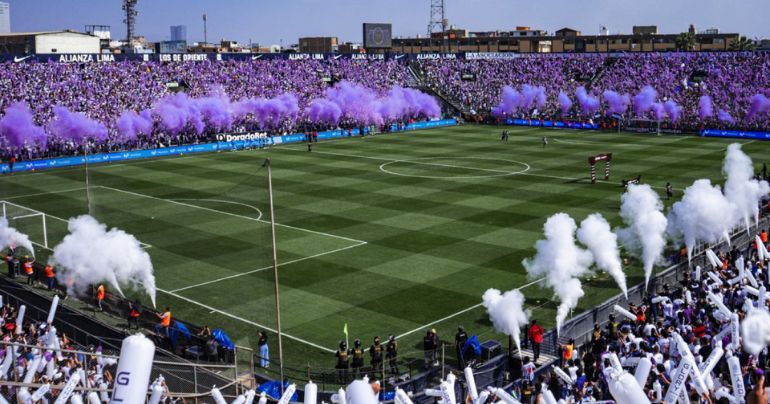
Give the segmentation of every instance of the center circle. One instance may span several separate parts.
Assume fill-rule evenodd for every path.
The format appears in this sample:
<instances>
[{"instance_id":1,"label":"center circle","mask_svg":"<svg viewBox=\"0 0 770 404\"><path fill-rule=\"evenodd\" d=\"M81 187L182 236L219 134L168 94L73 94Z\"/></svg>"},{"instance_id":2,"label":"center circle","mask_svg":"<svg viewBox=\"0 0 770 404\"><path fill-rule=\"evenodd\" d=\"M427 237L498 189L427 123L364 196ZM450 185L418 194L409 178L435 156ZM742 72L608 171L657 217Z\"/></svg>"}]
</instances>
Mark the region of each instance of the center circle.
<instances>
[{"instance_id":1,"label":"center circle","mask_svg":"<svg viewBox=\"0 0 770 404\"><path fill-rule=\"evenodd\" d=\"M462 157L440 156L438 157L426 157L410 159L394 160L381 164L379 168L382 172L393 175L406 177L410 177L432 179L473 179L497 177L510 176L524 173L530 170L531 167L527 163L513 160L489 157ZM421 175L400 173L393 170L390 166L401 163L418 165L461 169L483 173L478 175L453 175L439 176ZM450 163L457 160L494 161L503 162L507 165L514 164L523 168L516 171L505 169L491 169L458 165ZM441 162L442 160L448 162Z\"/></svg>"}]
</instances>

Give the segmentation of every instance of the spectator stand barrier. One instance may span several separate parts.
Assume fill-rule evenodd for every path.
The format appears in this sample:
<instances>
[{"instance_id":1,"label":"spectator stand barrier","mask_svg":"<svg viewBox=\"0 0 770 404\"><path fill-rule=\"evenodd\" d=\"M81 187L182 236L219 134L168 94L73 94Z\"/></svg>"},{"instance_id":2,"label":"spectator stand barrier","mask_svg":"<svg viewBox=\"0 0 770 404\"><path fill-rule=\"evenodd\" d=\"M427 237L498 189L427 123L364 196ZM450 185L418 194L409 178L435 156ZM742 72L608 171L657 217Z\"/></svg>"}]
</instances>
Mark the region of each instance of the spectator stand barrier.
<instances>
[{"instance_id":1,"label":"spectator stand barrier","mask_svg":"<svg viewBox=\"0 0 770 404\"><path fill-rule=\"evenodd\" d=\"M156 352L151 375L153 379L163 375L171 392L182 395L187 394L191 399L202 394L208 394L214 385L218 386L225 397L236 397L248 383L244 383L237 376L237 366L231 363L219 364L204 362L194 363L183 359L164 349L162 345L156 344ZM74 309L64 301L60 301L53 324L60 335L65 335L78 346L83 348L100 346L108 353L118 354L123 340L129 333L111 326L84 312ZM4 303L19 306L26 305L26 319L33 321L46 321L51 303L51 298L0 275L0 292L3 296ZM108 294L103 306L108 313L111 307L119 306L115 297ZM143 315L150 325L158 321L149 322L149 313L146 309ZM43 271L41 266L35 270Z\"/></svg>"},{"instance_id":2,"label":"spectator stand barrier","mask_svg":"<svg viewBox=\"0 0 770 404\"><path fill-rule=\"evenodd\" d=\"M17 162L14 166L14 172L33 171L85 165L85 159L88 158L88 164L114 163L142 159L147 159L191 154L238 150L268 146L305 142L308 137L303 133L298 133L280 136L267 137L266 139L259 139L248 133L214 135L214 142L148 149L89 154L85 156L64 157ZM409 123L399 131L405 132L423 129L457 125L453 118L441 120ZM318 140L324 140L342 138L352 135L359 135L359 128L351 130L350 134L345 130L340 129L318 133ZM9 166L4 162L0 167L1 172L9 172ZM392 125L391 133L399 132L397 125ZM368 129L364 129L366 134Z\"/></svg>"}]
</instances>

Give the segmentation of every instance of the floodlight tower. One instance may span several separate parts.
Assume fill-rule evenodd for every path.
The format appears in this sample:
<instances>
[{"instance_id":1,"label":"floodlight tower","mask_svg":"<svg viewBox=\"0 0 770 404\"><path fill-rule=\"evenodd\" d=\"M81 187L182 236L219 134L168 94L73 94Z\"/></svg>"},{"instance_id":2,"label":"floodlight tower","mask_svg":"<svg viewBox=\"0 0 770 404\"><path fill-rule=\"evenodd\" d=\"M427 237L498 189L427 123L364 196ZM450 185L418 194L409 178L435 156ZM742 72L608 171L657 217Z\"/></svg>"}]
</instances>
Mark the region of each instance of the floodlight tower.
<instances>
[{"instance_id":1,"label":"floodlight tower","mask_svg":"<svg viewBox=\"0 0 770 404\"><path fill-rule=\"evenodd\" d=\"M446 31L446 27L447 21L445 17L445 11L444 0L430 0L430 18L428 26L428 37L430 37L432 33L436 32L439 29L442 33Z\"/></svg>"},{"instance_id":2,"label":"floodlight tower","mask_svg":"<svg viewBox=\"0 0 770 404\"><path fill-rule=\"evenodd\" d=\"M123 22L126 24L127 32L127 36L126 41L128 45L131 45L134 35L135 20L137 15L136 6L139 0L123 0L123 4L122 9L125 13L125 18Z\"/></svg>"}]
</instances>

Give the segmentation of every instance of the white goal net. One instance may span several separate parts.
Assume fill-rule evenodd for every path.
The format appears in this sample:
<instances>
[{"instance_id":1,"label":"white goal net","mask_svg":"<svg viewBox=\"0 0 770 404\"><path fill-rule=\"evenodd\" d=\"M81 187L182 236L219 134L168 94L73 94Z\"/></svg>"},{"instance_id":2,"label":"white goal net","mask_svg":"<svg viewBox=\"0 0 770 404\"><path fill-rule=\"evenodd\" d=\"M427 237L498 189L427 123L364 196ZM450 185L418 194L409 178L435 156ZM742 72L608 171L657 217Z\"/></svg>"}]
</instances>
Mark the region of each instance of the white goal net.
<instances>
[{"instance_id":1,"label":"white goal net","mask_svg":"<svg viewBox=\"0 0 770 404\"><path fill-rule=\"evenodd\" d=\"M38 247L49 249L49 231L50 217L42 212L7 201L0 201L0 205L2 209L2 217L8 220L9 226L28 236L32 243Z\"/></svg>"}]
</instances>

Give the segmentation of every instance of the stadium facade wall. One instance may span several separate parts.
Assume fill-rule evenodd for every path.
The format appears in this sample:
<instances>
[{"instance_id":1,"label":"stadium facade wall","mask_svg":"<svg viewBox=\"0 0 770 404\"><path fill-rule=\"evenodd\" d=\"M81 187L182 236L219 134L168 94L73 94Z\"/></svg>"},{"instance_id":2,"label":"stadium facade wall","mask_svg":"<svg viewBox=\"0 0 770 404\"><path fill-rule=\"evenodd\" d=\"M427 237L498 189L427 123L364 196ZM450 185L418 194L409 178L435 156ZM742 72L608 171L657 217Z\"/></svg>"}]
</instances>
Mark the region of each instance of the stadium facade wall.
<instances>
[{"instance_id":1,"label":"stadium facade wall","mask_svg":"<svg viewBox=\"0 0 770 404\"><path fill-rule=\"evenodd\" d=\"M104 153L95 154L87 156L89 164L110 163L141 159L148 159L161 157L178 156L186 154L239 150L244 148L304 142L306 138L305 133L297 133L258 140L258 136L248 136L248 134L233 134L230 138L225 134L217 135L218 142L138 150ZM86 157L81 156L44 159L21 162L14 164L14 172L23 172L84 165ZM429 128L452 126L457 124L454 119L411 123L403 132ZM318 140L326 140L347 137L348 133L342 130L318 132ZM2 172L8 172L9 168L7 163L2 163ZM359 135L359 129L353 129L351 135ZM395 125L391 128L391 132L397 132L397 126Z\"/></svg>"},{"instance_id":2,"label":"stadium facade wall","mask_svg":"<svg viewBox=\"0 0 770 404\"><path fill-rule=\"evenodd\" d=\"M503 60L507 59L556 57L576 58L582 55L591 55L591 53L539 53L531 54L511 52L472 52L450 53L387 53L365 54L305 53L171 53L147 54L109 54L87 53L66 53L61 51L57 54L0 54L0 62L50 62L73 63L110 62L132 61L145 62L155 61L164 62L186 62L207 61L211 62L232 61L289 60L337 60L341 59L360 60L396 60L400 61L421 60ZM649 52L650 54L663 57L677 57L688 52ZM731 56L749 55L764 51L752 52L720 52L721 55ZM602 52L601 54L612 57L621 58L630 55L625 52Z\"/></svg>"}]
</instances>

